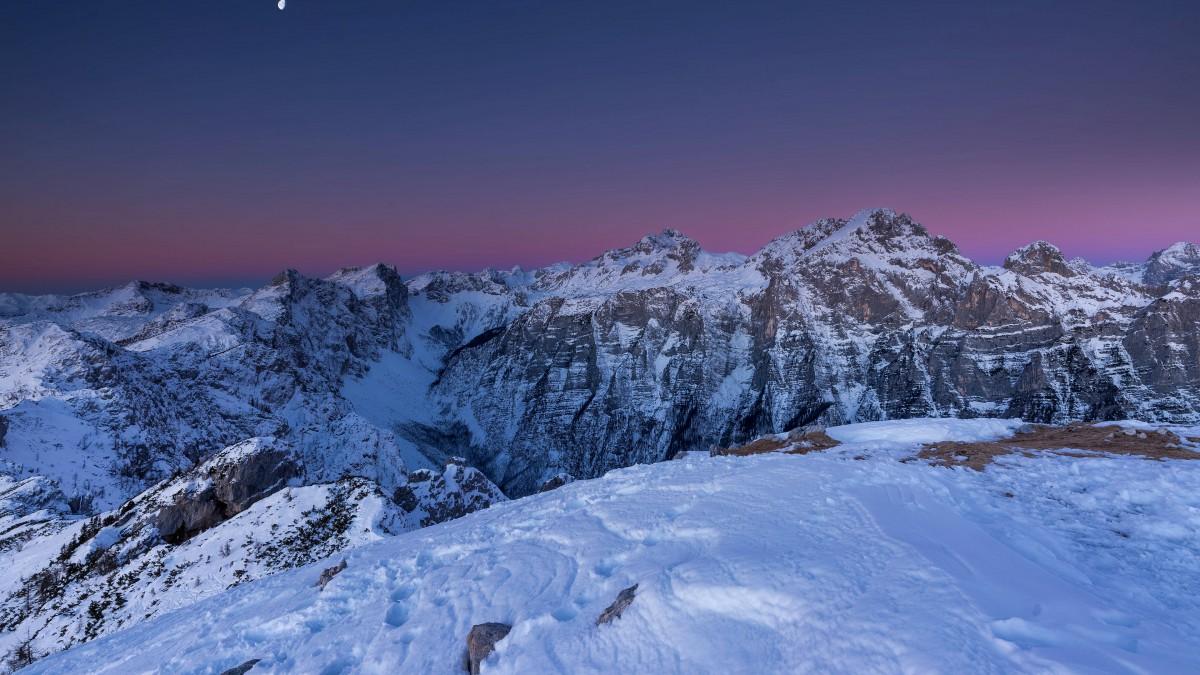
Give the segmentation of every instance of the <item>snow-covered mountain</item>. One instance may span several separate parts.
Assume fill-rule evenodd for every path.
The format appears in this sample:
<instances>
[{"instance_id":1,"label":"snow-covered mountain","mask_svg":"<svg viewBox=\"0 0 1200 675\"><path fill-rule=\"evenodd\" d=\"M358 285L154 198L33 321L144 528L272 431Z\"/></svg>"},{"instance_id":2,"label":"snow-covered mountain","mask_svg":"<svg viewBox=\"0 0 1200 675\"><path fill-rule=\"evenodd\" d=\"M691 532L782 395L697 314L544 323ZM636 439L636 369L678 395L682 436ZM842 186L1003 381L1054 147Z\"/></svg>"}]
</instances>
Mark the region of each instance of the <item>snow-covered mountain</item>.
<instances>
[{"instance_id":1,"label":"snow-covered mountain","mask_svg":"<svg viewBox=\"0 0 1200 675\"><path fill-rule=\"evenodd\" d=\"M487 296L496 320L490 328L456 340L429 391L443 412L442 430L470 443L469 457L510 493L527 494L552 470L592 477L614 467L666 458L681 450L726 445L816 420L826 424L920 416L996 416L1050 422L1134 417L1167 421L1200 420L1200 267L1181 267L1151 284L1081 261L1066 261L1057 249L1043 241L1015 252L1000 269L978 266L905 215L875 209L846 220L826 220L777 239L749 258L703 255L694 242L671 231L579 266L502 279ZM462 283L462 292L440 293L435 301L474 317L480 313L479 291Z\"/></svg>"},{"instance_id":2,"label":"snow-covered mountain","mask_svg":"<svg viewBox=\"0 0 1200 675\"><path fill-rule=\"evenodd\" d=\"M1015 453L981 472L932 466L911 457L922 443L1002 439L1021 424L1012 420L923 420L868 423L826 430L843 445L820 453L714 457L692 452L677 461L634 467L499 505L446 524L373 542L346 555L259 580L33 664L30 673L220 673L244 665L251 673L460 673L471 626L495 621L512 627L483 664L485 673L1189 673L1200 670L1200 520L1200 462L1122 457ZM629 587L635 594L619 618L597 625L606 608ZM345 567L322 587L322 572L345 559Z\"/></svg>"},{"instance_id":3,"label":"snow-covered mountain","mask_svg":"<svg viewBox=\"0 0 1200 675\"><path fill-rule=\"evenodd\" d=\"M679 232L667 231L581 264L472 274L435 272L404 280L388 265L349 269L319 280L286 270L259 290L197 290L139 281L117 289L66 297L0 294L0 475L1 553L16 571L0 585L1 648L41 656L290 566L530 493L552 479L597 477L614 468L666 459L683 451L725 446L811 422L833 424L917 417L1003 417L1050 422L1133 418L1172 423L1200 423L1200 257L1194 244L1176 244L1141 263L1094 267L1040 241L1011 254L1001 268L979 266L904 214L876 209L845 219L827 219L778 238L753 255L711 254ZM302 542L309 536L334 543L308 556L270 546L280 538Z\"/></svg>"}]
</instances>

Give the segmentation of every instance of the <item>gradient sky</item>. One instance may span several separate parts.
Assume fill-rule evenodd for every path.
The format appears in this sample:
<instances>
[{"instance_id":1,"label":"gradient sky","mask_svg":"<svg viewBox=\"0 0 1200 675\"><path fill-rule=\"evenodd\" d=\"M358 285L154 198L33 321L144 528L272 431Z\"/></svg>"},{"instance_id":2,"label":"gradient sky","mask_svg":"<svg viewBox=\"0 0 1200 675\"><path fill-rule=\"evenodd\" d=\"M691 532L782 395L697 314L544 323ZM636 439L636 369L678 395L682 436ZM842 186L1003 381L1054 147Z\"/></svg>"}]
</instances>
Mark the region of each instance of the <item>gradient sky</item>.
<instances>
[{"instance_id":1,"label":"gradient sky","mask_svg":"<svg viewBox=\"0 0 1200 675\"><path fill-rule=\"evenodd\" d=\"M386 261L409 273L432 268L471 269L585 259L668 226L682 229L711 250L754 251L774 236L822 217L880 205L907 211L981 261L994 263L1018 246L1041 237L1093 260L1138 259L1175 241L1200 237L1200 2L847 2L816 9L800 2L292 0L282 13L272 0L6 0L0 11L0 291L77 290L139 278L198 284L257 283L286 266L321 275L341 266Z\"/></svg>"}]
</instances>

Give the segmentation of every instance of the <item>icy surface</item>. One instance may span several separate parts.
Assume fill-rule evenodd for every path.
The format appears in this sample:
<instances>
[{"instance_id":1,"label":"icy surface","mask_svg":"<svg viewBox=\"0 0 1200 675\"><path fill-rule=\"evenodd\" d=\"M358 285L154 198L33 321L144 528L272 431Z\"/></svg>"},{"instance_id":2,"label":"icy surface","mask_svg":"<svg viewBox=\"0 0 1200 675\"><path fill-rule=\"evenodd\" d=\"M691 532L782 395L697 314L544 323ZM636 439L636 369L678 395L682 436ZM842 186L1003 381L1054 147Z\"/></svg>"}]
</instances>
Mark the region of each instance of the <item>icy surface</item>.
<instances>
[{"instance_id":1,"label":"icy surface","mask_svg":"<svg viewBox=\"0 0 1200 675\"><path fill-rule=\"evenodd\" d=\"M1200 653L1200 462L1046 456L1002 458L985 472L938 468L909 460L919 441L989 439L1005 434L1004 421L913 421L835 427L828 432L847 443L823 454L711 458L691 454L677 461L625 469L357 549L347 557L349 566L322 591L313 586L327 561L241 586L214 598L38 662L27 672L212 673L258 658L257 672L459 673L465 636L473 624L497 620L514 626L484 667L492 673L567 672L1198 672ZM596 627L595 619L622 589L637 583L637 596L620 620Z\"/></svg>"}]
</instances>

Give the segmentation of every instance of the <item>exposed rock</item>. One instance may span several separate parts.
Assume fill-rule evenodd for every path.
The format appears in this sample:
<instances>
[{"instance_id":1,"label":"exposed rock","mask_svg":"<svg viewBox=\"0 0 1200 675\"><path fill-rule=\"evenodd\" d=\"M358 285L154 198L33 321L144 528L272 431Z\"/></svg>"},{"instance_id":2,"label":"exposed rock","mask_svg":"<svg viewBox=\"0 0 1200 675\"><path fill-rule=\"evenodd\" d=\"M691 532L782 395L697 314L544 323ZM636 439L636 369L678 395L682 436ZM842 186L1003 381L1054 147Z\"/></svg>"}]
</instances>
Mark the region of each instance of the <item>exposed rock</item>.
<instances>
[{"instance_id":1,"label":"exposed rock","mask_svg":"<svg viewBox=\"0 0 1200 675\"><path fill-rule=\"evenodd\" d=\"M255 665L261 661L261 659L251 659L241 664L226 670L221 673L221 675L244 675L255 667Z\"/></svg>"},{"instance_id":2,"label":"exposed rock","mask_svg":"<svg viewBox=\"0 0 1200 675\"><path fill-rule=\"evenodd\" d=\"M333 578L347 568L347 563L345 559L342 559L337 565L324 569L321 574L316 585L322 590Z\"/></svg>"},{"instance_id":3,"label":"exposed rock","mask_svg":"<svg viewBox=\"0 0 1200 675\"><path fill-rule=\"evenodd\" d=\"M467 646L465 662L465 669L472 675L479 675L481 664L494 650L496 643L504 638L511 630L511 625L500 623L484 623L473 626L467 637Z\"/></svg>"},{"instance_id":4,"label":"exposed rock","mask_svg":"<svg viewBox=\"0 0 1200 675\"><path fill-rule=\"evenodd\" d=\"M6 419L3 415L0 415L0 448L5 447L6 441L6 436L8 429L8 423Z\"/></svg>"},{"instance_id":5,"label":"exposed rock","mask_svg":"<svg viewBox=\"0 0 1200 675\"><path fill-rule=\"evenodd\" d=\"M200 492L190 494L183 491L177 494L173 503L162 507L158 512L155 524L162 538L169 543L178 544L224 520L223 509L211 490L206 489Z\"/></svg>"},{"instance_id":6,"label":"exposed rock","mask_svg":"<svg viewBox=\"0 0 1200 675\"><path fill-rule=\"evenodd\" d=\"M423 527L460 517L507 499L503 493L479 470L465 465L463 458L453 457L448 460L442 473L438 475L424 468L408 473L407 483L398 487L393 494L393 501L417 520Z\"/></svg>"},{"instance_id":7,"label":"exposed rock","mask_svg":"<svg viewBox=\"0 0 1200 675\"><path fill-rule=\"evenodd\" d=\"M1149 284L1158 285L1164 285L1190 274L1200 274L1200 246L1193 243L1179 242L1166 249L1154 253L1145 266L1144 281Z\"/></svg>"},{"instance_id":8,"label":"exposed rock","mask_svg":"<svg viewBox=\"0 0 1200 675\"><path fill-rule=\"evenodd\" d=\"M1051 273L1066 277L1075 276L1075 272L1068 264L1057 247L1045 241L1037 241L1022 248L1008 256L1004 262L1004 268L1026 276L1031 276L1044 273Z\"/></svg>"},{"instance_id":9,"label":"exposed rock","mask_svg":"<svg viewBox=\"0 0 1200 675\"><path fill-rule=\"evenodd\" d=\"M638 584L635 584L620 591L615 601L603 611L597 619L596 624L597 626L608 623L616 619L620 618L623 613L631 604L635 598Z\"/></svg>"},{"instance_id":10,"label":"exposed rock","mask_svg":"<svg viewBox=\"0 0 1200 675\"><path fill-rule=\"evenodd\" d=\"M904 214L874 209L847 220L828 220L775 240L750 258L719 263L701 250L686 271L664 252L674 250L671 236L655 238L577 266L546 271L531 284L536 301L481 330L464 332L430 391L471 433L468 457L511 496L535 493L547 477L561 471L585 480L630 464L660 461L690 451L735 447L809 423L826 425L909 417L1016 417L1049 423L1137 418L1184 423L1200 421L1200 338L1194 328L1200 309L1200 287L1177 277L1169 294L1140 282L1129 269L1095 268L1082 261L1067 261L1053 245L1040 241L1011 255L1004 269L980 267ZM470 317L476 302L465 293L446 297Z\"/></svg>"},{"instance_id":11,"label":"exposed rock","mask_svg":"<svg viewBox=\"0 0 1200 675\"><path fill-rule=\"evenodd\" d=\"M67 517L70 512L70 501L55 483L41 476L35 476L19 480L8 476L0 476L0 553L14 550L35 537L55 533L68 522Z\"/></svg>"},{"instance_id":12,"label":"exposed rock","mask_svg":"<svg viewBox=\"0 0 1200 675\"><path fill-rule=\"evenodd\" d=\"M542 483L538 490L539 493L547 492L563 486L575 480L571 474L564 472L559 472Z\"/></svg>"},{"instance_id":13,"label":"exposed rock","mask_svg":"<svg viewBox=\"0 0 1200 675\"><path fill-rule=\"evenodd\" d=\"M270 439L255 439L231 447L196 470L200 477L193 487L185 487L176 492L171 502L161 506L154 522L162 538L171 543L179 543L239 513L255 502L284 487L290 478L298 475L299 468L287 451L270 447Z\"/></svg>"}]
</instances>

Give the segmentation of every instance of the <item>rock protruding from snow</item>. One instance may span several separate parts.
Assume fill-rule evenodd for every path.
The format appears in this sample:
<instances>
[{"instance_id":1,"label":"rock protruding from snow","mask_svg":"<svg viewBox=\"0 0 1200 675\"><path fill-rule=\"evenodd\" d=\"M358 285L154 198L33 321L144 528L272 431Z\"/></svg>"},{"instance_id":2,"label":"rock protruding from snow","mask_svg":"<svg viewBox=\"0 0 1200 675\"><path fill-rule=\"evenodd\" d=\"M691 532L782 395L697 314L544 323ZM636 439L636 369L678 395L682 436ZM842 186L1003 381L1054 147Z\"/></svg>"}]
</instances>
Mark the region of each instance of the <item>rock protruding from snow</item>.
<instances>
[{"instance_id":1,"label":"rock protruding from snow","mask_svg":"<svg viewBox=\"0 0 1200 675\"><path fill-rule=\"evenodd\" d=\"M324 590L325 587L333 578L346 569L347 565L347 561L343 559L336 565L324 569L321 574L316 584L320 589Z\"/></svg>"},{"instance_id":2,"label":"rock protruding from snow","mask_svg":"<svg viewBox=\"0 0 1200 675\"><path fill-rule=\"evenodd\" d=\"M554 475L543 482L537 491L541 493L553 490L576 480L571 474L564 472L559 472Z\"/></svg>"},{"instance_id":3,"label":"rock protruding from snow","mask_svg":"<svg viewBox=\"0 0 1200 675\"><path fill-rule=\"evenodd\" d=\"M0 553L19 550L24 544L38 537L47 536L59 531L65 524L71 510L71 504L55 482L41 476L35 476L19 480L0 475Z\"/></svg>"},{"instance_id":4,"label":"rock protruding from snow","mask_svg":"<svg viewBox=\"0 0 1200 675\"><path fill-rule=\"evenodd\" d=\"M513 628L507 624L494 622L474 625L467 636L467 648L465 666L467 671L472 675L479 675L482 663L493 653L496 643L505 638Z\"/></svg>"},{"instance_id":5,"label":"rock protruding from snow","mask_svg":"<svg viewBox=\"0 0 1200 675\"><path fill-rule=\"evenodd\" d=\"M631 605L635 598L638 584L635 584L622 590L612 604L607 607L599 616L596 621L597 626L609 623L616 619L620 618L625 610Z\"/></svg>"},{"instance_id":6,"label":"rock protruding from snow","mask_svg":"<svg viewBox=\"0 0 1200 675\"><path fill-rule=\"evenodd\" d=\"M232 668L222 671L221 675L244 675L254 668L262 659L250 659ZM280 8L283 9L283 0L280 0Z\"/></svg>"}]
</instances>

